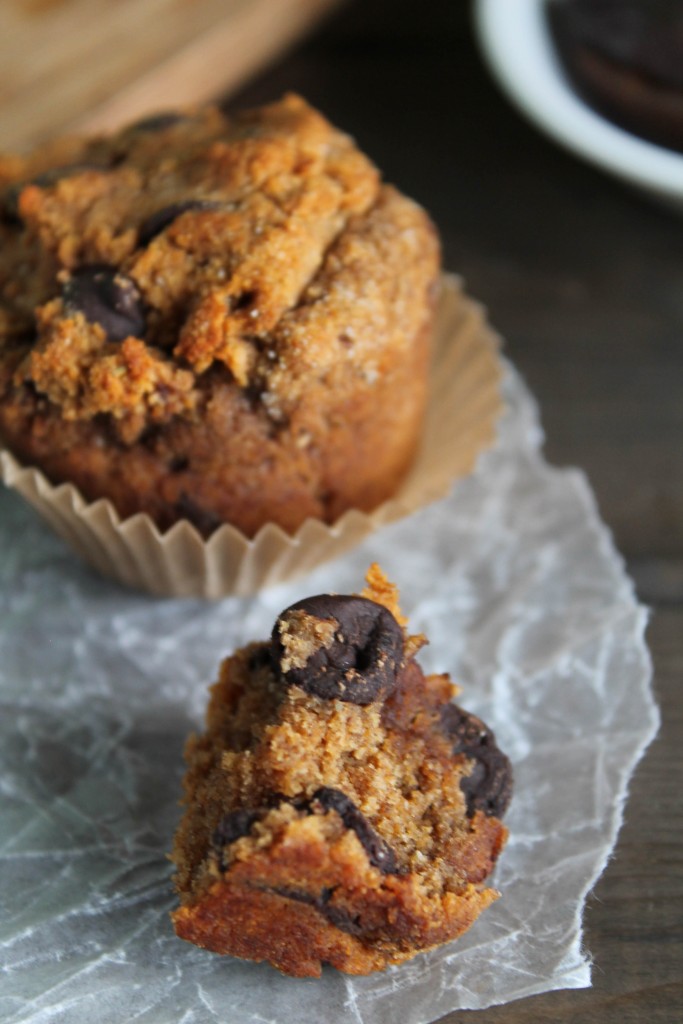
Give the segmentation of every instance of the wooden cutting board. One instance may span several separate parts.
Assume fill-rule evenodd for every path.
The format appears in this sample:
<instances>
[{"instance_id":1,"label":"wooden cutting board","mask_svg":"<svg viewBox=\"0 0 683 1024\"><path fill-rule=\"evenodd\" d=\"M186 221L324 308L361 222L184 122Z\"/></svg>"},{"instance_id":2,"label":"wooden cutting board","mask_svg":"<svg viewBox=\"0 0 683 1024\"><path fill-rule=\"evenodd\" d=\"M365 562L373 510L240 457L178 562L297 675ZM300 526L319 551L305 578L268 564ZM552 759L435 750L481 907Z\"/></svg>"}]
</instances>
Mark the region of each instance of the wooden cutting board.
<instances>
[{"instance_id":1,"label":"wooden cutting board","mask_svg":"<svg viewBox=\"0 0 683 1024\"><path fill-rule=\"evenodd\" d=\"M149 112L202 101L226 94L300 37L340 0L0 0L0 150L23 149L49 136L71 130L86 131L112 128Z\"/></svg>"}]
</instances>

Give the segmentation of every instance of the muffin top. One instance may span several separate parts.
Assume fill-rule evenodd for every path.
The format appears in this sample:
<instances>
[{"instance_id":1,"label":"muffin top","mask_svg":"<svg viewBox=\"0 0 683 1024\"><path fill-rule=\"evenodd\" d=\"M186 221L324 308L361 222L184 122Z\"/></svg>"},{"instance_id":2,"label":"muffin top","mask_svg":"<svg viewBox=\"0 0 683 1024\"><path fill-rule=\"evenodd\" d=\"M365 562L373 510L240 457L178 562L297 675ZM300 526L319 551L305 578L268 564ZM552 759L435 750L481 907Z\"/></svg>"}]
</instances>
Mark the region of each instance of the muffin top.
<instances>
[{"instance_id":1,"label":"muffin top","mask_svg":"<svg viewBox=\"0 0 683 1024\"><path fill-rule=\"evenodd\" d=\"M216 108L160 115L139 122L110 137L57 140L26 156L0 157L0 393L26 385L51 402L64 419L89 419L109 413L121 438L132 443L148 423L162 424L174 416L199 416L216 379L229 379L277 421L340 361L351 361L365 380L381 373L382 351L408 345L425 320L425 295L433 281L438 258L436 237L423 210L381 181L377 170L352 142L301 99L291 95L271 105L229 118Z\"/></svg>"}]
</instances>

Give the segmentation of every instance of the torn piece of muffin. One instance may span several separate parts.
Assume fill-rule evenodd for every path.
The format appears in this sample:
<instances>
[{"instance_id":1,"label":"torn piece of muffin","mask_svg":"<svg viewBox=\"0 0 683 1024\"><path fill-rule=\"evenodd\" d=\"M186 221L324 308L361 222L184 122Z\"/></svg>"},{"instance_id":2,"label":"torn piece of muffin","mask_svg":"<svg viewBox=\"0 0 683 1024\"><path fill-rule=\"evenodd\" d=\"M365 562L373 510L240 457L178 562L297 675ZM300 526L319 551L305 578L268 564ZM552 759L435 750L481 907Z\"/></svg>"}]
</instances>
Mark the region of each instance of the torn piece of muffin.
<instances>
[{"instance_id":1,"label":"torn piece of muffin","mask_svg":"<svg viewBox=\"0 0 683 1024\"><path fill-rule=\"evenodd\" d=\"M209 704L206 733L188 742L184 816L175 839L173 855L180 908L172 915L177 935L207 949L257 961L266 960L286 974L317 977L324 962L351 974L368 974L459 936L499 894L485 885L508 835L501 821L511 794L512 770L489 728L451 701L456 690L446 674L424 676L414 657L426 638L407 635L394 589L374 565L362 596L321 595L298 602L279 615L270 642L252 643L224 661Z\"/></svg>"},{"instance_id":2,"label":"torn piece of muffin","mask_svg":"<svg viewBox=\"0 0 683 1024\"><path fill-rule=\"evenodd\" d=\"M349 507L370 511L394 493L416 455L425 404L430 341L439 276L439 246L425 211L380 180L379 172L355 144L297 96L230 117L213 108L148 119L107 138L61 140L24 157L0 157L0 439L23 463L40 468L53 483L73 482L88 500L108 497L122 517L147 512L162 530L185 518L206 536L227 521L251 537L268 521L294 532L308 516L333 522Z\"/></svg>"}]
</instances>

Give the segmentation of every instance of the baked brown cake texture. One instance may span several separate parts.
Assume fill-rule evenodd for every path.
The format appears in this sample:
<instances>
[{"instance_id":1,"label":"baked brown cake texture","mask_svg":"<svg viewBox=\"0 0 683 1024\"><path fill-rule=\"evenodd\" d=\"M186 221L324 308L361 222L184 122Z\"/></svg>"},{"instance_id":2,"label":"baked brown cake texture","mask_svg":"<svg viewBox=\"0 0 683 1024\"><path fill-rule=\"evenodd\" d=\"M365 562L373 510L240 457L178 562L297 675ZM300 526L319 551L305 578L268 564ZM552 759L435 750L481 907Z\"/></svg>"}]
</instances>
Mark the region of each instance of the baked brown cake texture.
<instances>
[{"instance_id":1,"label":"baked brown cake texture","mask_svg":"<svg viewBox=\"0 0 683 1024\"><path fill-rule=\"evenodd\" d=\"M499 894L485 885L508 835L501 821L511 795L511 767L487 725L452 702L456 689L445 674L424 675L414 657L426 638L407 634L394 589L375 565L368 574L368 587L358 596L321 595L296 603L278 616L270 641L250 644L225 660L211 694L205 734L191 738L186 751L185 814L176 835L173 853L180 906L173 916L177 935L211 951L269 963L290 976L319 976L323 962L352 974L368 974L458 937Z\"/></svg>"},{"instance_id":2,"label":"baked brown cake texture","mask_svg":"<svg viewBox=\"0 0 683 1024\"><path fill-rule=\"evenodd\" d=\"M206 535L226 521L252 536L266 521L294 531L308 516L333 521L348 507L370 510L394 492L415 455L425 403L429 345L438 283L439 251L435 231L423 210L380 179L379 172L354 144L301 99L291 95L271 105L230 117L213 108L149 118L110 137L56 141L27 156L0 157L0 439L22 462L40 467L54 483L72 481L89 500L107 496L123 517L146 511L162 529L188 518Z\"/></svg>"}]
</instances>

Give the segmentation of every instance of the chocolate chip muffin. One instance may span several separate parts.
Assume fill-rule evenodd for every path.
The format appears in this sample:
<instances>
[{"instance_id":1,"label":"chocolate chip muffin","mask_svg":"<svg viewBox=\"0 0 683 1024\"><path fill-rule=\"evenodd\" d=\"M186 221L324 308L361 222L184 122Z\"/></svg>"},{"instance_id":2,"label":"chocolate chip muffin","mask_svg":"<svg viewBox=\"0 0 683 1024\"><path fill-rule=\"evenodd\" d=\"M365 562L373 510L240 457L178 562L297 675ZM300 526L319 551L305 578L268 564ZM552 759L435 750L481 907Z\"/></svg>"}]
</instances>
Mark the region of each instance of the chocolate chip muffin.
<instances>
[{"instance_id":1,"label":"chocolate chip muffin","mask_svg":"<svg viewBox=\"0 0 683 1024\"><path fill-rule=\"evenodd\" d=\"M425 405L429 344L438 280L438 242L424 210L381 181L378 171L347 137L296 96L230 118L217 109L162 115L133 125L111 137L56 141L29 155L0 158L0 441L25 463L39 467L53 483L73 482L88 500L109 498L122 517L147 512L162 530L187 518L206 536L227 521L251 537L267 521L293 532L308 516L332 522L349 507L370 511L394 492L413 460Z\"/></svg>"},{"instance_id":2,"label":"chocolate chip muffin","mask_svg":"<svg viewBox=\"0 0 683 1024\"><path fill-rule=\"evenodd\" d=\"M553 33L564 65L576 88L595 109L628 130L663 146L683 151L683 0L552 0L548 7Z\"/></svg>"},{"instance_id":3,"label":"chocolate chip muffin","mask_svg":"<svg viewBox=\"0 0 683 1024\"><path fill-rule=\"evenodd\" d=\"M250 644L225 661L211 695L205 735L191 738L187 748L186 812L176 835L173 856L181 905L172 917L178 935L207 949L257 961L267 961L288 975L317 977L324 962L351 974L368 974L459 936L499 894L485 885L507 837L501 820L511 795L511 767L486 724L451 701L456 691L447 675L424 675L414 658L425 638L407 634L395 591L375 565L368 574L368 586L360 596L322 595L298 602L279 614L270 641Z\"/></svg>"}]
</instances>

